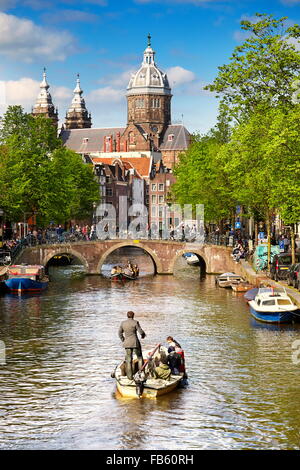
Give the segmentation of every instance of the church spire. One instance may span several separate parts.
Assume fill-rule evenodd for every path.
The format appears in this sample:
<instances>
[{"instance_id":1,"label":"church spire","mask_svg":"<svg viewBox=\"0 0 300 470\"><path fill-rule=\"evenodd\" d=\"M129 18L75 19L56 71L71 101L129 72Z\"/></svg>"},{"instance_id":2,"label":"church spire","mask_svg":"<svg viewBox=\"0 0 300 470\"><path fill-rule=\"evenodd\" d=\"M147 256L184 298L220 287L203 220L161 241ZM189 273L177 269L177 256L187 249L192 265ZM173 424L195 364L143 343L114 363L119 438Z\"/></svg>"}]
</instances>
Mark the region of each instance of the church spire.
<instances>
[{"instance_id":1,"label":"church spire","mask_svg":"<svg viewBox=\"0 0 300 470\"><path fill-rule=\"evenodd\" d=\"M52 119L55 125L57 125L58 119L58 113L53 104L51 95L48 91L50 87L47 81L46 73L46 69L44 66L43 72L43 76L42 80L40 84L40 91L37 98L35 106L33 107L32 116L38 116L42 115Z\"/></svg>"},{"instance_id":2,"label":"church spire","mask_svg":"<svg viewBox=\"0 0 300 470\"><path fill-rule=\"evenodd\" d=\"M75 89L73 91L74 95L72 100L71 105L66 115L66 119L65 124L66 129L85 128L91 128L91 116L87 111L84 98L82 97L83 91L80 85L80 77L78 72L77 77Z\"/></svg>"}]
</instances>

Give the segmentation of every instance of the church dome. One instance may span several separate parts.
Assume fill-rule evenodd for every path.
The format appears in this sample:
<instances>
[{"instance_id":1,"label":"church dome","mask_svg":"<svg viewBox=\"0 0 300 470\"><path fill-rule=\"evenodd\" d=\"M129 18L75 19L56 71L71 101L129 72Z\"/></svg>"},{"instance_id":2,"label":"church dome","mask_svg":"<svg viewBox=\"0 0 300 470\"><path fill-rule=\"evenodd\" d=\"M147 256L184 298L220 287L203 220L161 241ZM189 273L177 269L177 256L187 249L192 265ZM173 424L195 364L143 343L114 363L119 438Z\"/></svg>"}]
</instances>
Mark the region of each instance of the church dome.
<instances>
[{"instance_id":1,"label":"church dome","mask_svg":"<svg viewBox=\"0 0 300 470\"><path fill-rule=\"evenodd\" d=\"M166 73L163 72L156 66L154 58L155 56L155 51L152 49L150 41L151 38L149 34L148 39L148 43L147 47L144 52L144 56L142 64L138 71L131 76L129 83L127 87L127 96L131 95L140 94L150 94L148 93L171 95L171 90Z\"/></svg>"}]
</instances>

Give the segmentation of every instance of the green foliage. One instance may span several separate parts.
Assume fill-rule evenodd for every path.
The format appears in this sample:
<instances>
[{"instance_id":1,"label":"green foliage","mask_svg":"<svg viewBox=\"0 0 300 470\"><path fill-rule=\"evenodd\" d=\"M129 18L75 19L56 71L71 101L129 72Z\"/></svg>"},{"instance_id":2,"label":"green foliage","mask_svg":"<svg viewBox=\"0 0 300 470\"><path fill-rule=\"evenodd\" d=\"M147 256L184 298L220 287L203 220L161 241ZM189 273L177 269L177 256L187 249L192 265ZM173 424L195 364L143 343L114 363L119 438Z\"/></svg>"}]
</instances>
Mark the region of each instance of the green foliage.
<instances>
[{"instance_id":1,"label":"green foliage","mask_svg":"<svg viewBox=\"0 0 300 470\"><path fill-rule=\"evenodd\" d=\"M91 214L93 201L99 201L99 189L94 177L92 168L82 162L81 157L72 151L65 148L59 138L51 120L43 117L34 118L30 115L24 113L21 107L15 106L8 108L7 112L2 120L0 155L0 205L12 220L23 220L24 213L31 214L36 213L39 224L47 225L52 220L63 223L73 217L83 218Z\"/></svg>"},{"instance_id":2,"label":"green foliage","mask_svg":"<svg viewBox=\"0 0 300 470\"><path fill-rule=\"evenodd\" d=\"M230 63L219 67L219 72L213 83L204 88L217 93L221 97L223 104L239 122L249 115L257 105L265 104L270 106L279 105L290 105L293 92L293 83L300 73L300 53L296 49L295 45L300 35L300 28L298 24L291 27L286 27L286 17L275 20L272 15L260 14L256 13L257 20L253 22L247 21L241 21L242 28L250 35L242 45L236 47L230 59Z\"/></svg>"},{"instance_id":3,"label":"green foliage","mask_svg":"<svg viewBox=\"0 0 300 470\"><path fill-rule=\"evenodd\" d=\"M203 136L194 136L193 142L189 148L185 153L181 154L179 163L174 170L177 180L172 189L175 200L180 204L204 204L205 216L205 221L215 221L229 216L235 206L235 202L232 196L232 190L227 176L219 162L217 156L223 144L215 137L213 130L209 135Z\"/></svg>"}]
</instances>

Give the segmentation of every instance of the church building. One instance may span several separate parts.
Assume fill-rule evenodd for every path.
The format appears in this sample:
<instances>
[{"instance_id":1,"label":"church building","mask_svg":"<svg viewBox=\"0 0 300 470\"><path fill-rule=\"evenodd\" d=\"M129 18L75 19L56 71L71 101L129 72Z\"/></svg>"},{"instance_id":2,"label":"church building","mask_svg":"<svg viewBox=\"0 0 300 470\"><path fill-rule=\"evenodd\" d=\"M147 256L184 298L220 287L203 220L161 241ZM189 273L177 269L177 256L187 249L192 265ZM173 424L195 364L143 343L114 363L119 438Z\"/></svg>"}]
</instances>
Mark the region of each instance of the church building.
<instances>
[{"instance_id":1,"label":"church building","mask_svg":"<svg viewBox=\"0 0 300 470\"><path fill-rule=\"evenodd\" d=\"M177 162L179 153L187 149L190 142L190 134L182 124L171 124L171 104L172 94L167 75L157 67L155 60L155 52L151 46L151 38L149 34L147 47L144 52L141 66L131 77L127 89L127 125L113 128L91 128L91 118L86 109L78 78L71 107L67 113L65 124L61 132L61 136L66 146L87 158L96 158L101 159L118 157L124 158L132 156L137 158L141 157L141 152L146 157L154 156L155 162L161 159L166 167L172 169Z\"/></svg>"},{"instance_id":2,"label":"church building","mask_svg":"<svg viewBox=\"0 0 300 470\"><path fill-rule=\"evenodd\" d=\"M187 149L190 143L190 134L182 124L171 124L171 106L172 94L167 75L156 66L155 52L151 46L151 38L148 34L148 41L140 68L130 77L127 89L127 124L119 127L93 128L91 116L86 107L78 74L73 98L60 133L65 146L81 155L85 161L94 165L96 176L99 172L99 182L101 189L101 202L111 202L120 192L119 186L128 185L125 192L130 200L147 206L149 213L149 224L154 224L158 227L162 226L164 208L167 208L170 198L170 187L176 181L172 171L178 160L179 154ZM40 85L41 90L32 112L33 115L44 115L51 118L57 126L58 114L53 105L44 69L43 80ZM176 214L173 214L168 223L172 224L176 223ZM118 168L112 177L112 166Z\"/></svg>"}]
</instances>

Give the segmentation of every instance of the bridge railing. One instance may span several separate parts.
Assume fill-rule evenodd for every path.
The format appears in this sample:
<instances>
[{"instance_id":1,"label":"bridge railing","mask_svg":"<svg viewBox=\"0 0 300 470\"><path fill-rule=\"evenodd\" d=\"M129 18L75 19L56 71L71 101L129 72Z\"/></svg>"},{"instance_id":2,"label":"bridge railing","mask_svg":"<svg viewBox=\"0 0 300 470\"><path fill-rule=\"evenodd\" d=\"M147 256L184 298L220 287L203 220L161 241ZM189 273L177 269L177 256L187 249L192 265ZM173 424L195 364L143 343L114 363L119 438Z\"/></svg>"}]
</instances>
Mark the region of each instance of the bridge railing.
<instances>
[{"instance_id":1,"label":"bridge railing","mask_svg":"<svg viewBox=\"0 0 300 470\"><path fill-rule=\"evenodd\" d=\"M97 237L95 231L91 236L82 234L81 232L64 232L58 235L55 231L45 234L40 237L36 237L31 234L21 241L22 248L28 246L56 244L66 244L82 242L87 242L99 240ZM152 237L141 232L138 236L138 239L143 240L163 240L171 242L189 242L187 243L199 242L196 236L181 234L175 234L175 236L167 238L159 234L155 237ZM201 243L206 244L228 246L233 246L229 236L210 234L205 236ZM106 239L122 240L127 239L131 240L136 239L136 235L131 237L130 234L122 234L117 233L115 237L107 237Z\"/></svg>"}]
</instances>

